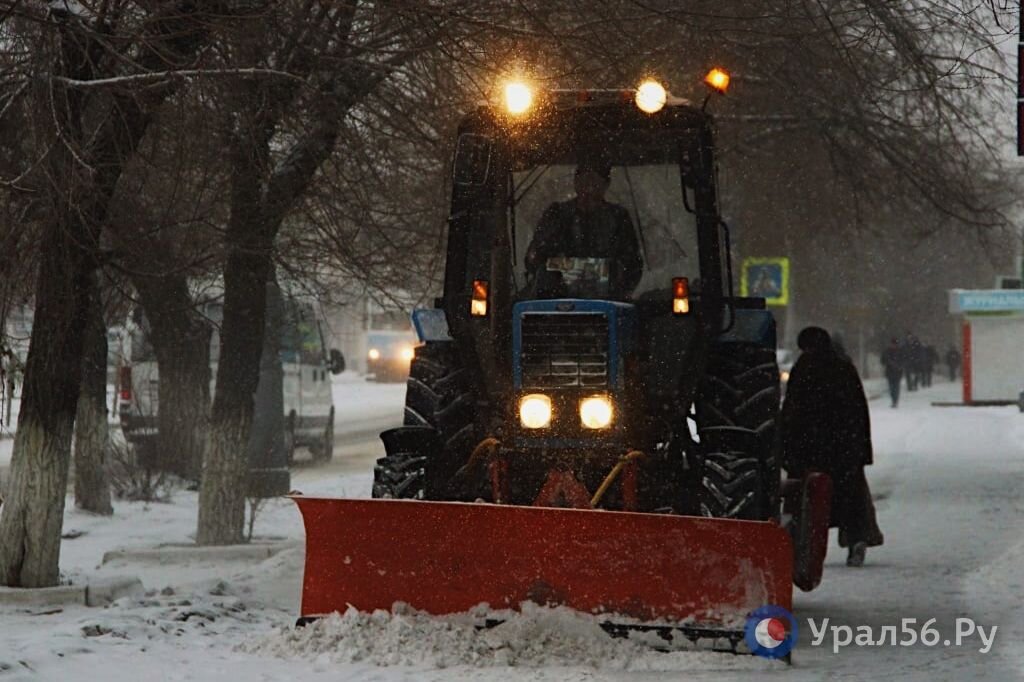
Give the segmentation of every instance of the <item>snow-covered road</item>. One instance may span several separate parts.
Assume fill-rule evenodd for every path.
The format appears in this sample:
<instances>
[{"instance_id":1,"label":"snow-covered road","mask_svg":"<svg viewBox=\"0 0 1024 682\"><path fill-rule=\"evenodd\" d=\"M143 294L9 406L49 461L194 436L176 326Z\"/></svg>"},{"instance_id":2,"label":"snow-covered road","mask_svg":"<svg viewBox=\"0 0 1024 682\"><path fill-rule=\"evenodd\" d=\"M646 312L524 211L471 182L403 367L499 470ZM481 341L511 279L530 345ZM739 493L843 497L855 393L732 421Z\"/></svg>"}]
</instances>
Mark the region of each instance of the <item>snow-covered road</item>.
<instances>
[{"instance_id":1,"label":"snow-covered road","mask_svg":"<svg viewBox=\"0 0 1024 682\"><path fill-rule=\"evenodd\" d=\"M1024 507L1019 492L1024 484L1024 417L1014 408L937 408L930 401L955 399L960 386L946 383L906 396L899 410L880 400L872 403L877 464L868 471L887 544L870 552L864 569L847 569L843 551L833 544L823 583L815 592L794 597L801 631L792 666L707 652L657 653L606 638L588 622L564 613L536 612L483 635L458 621L409 616L341 619L297 635L287 631L296 613L302 570L301 545L260 563L149 565L99 562L105 550L187 541L195 526L195 494L179 491L170 504L117 504L114 519L97 519L68 508L65 527L86 533L62 547L62 567L70 576L136 574L154 592L144 600L127 599L105 609L70 608L52 614L0 613L0 679L209 680L230 676L236 679L363 680L479 679L492 680L713 680L723 682L766 676L789 680L886 679L945 680L1012 680L1021 678L1024 620L1019 611L1024 585ZM991 652L982 655L977 634L960 647L847 646L833 654L831 637L815 648L808 619L833 625L898 627L904 618L916 618L918 627L931 618L943 638L952 634L957 617L969 617L986 628L999 626ZM294 472L293 486L309 494L368 495L373 459L381 453L378 441L341 442L328 467L301 467ZM340 389L350 422L378 419L400 410L402 387L354 385ZM301 523L290 502L275 499L260 512L255 526L258 537L303 539Z\"/></svg>"}]
</instances>

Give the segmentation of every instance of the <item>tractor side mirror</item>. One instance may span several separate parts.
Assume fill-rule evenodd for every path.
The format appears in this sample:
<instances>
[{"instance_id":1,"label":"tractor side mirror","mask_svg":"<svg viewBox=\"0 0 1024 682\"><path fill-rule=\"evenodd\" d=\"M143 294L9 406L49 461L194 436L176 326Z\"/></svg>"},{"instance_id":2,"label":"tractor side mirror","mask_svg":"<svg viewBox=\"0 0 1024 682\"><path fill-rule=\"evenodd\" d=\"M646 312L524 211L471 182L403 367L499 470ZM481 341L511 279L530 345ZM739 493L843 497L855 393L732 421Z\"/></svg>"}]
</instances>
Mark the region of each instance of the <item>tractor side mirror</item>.
<instances>
[{"instance_id":1,"label":"tractor side mirror","mask_svg":"<svg viewBox=\"0 0 1024 682\"><path fill-rule=\"evenodd\" d=\"M338 349L331 349L329 352L329 358L328 367L331 373L336 375L341 373L345 370L346 364L343 354Z\"/></svg>"},{"instance_id":2,"label":"tractor side mirror","mask_svg":"<svg viewBox=\"0 0 1024 682\"><path fill-rule=\"evenodd\" d=\"M459 137L456 147L453 174L453 181L455 185L466 186L480 186L486 184L489 174L493 145L492 139L488 136L463 132Z\"/></svg>"}]
</instances>

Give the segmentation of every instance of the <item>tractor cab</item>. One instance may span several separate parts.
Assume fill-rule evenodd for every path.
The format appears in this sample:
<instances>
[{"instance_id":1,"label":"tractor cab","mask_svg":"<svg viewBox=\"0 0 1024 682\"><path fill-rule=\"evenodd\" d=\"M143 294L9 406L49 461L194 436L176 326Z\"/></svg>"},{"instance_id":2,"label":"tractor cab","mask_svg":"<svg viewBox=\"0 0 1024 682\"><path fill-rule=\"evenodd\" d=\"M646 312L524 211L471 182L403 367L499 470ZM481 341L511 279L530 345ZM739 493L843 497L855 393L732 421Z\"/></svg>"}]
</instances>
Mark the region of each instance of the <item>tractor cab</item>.
<instances>
[{"instance_id":1,"label":"tractor cab","mask_svg":"<svg viewBox=\"0 0 1024 682\"><path fill-rule=\"evenodd\" d=\"M555 91L532 97L530 106L481 107L460 125L453 171L453 194L443 308L450 332L479 383L477 395L488 398L492 434L521 447L550 450L557 439L596 449L651 448L667 438L649 423L661 411L674 417L689 409L708 344L728 324L723 227L717 211L711 117L687 102L665 94L661 108L642 110L633 91ZM601 417L592 421L576 415L586 400Z\"/></svg>"}]
</instances>

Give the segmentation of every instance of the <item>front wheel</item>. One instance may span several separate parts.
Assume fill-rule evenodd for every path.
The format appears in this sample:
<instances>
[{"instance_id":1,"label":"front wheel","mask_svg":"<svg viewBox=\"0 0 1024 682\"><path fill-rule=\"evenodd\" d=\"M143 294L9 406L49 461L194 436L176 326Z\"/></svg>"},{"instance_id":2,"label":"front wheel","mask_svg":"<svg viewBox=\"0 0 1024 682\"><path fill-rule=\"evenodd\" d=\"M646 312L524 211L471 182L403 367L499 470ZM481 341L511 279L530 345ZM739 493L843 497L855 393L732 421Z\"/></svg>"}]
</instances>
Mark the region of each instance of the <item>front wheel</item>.
<instances>
[{"instance_id":1,"label":"front wheel","mask_svg":"<svg viewBox=\"0 0 1024 682\"><path fill-rule=\"evenodd\" d=\"M776 423L779 410L779 372L773 349L752 343L728 342L714 344L711 349L707 369L696 406L699 440L700 513L705 516L765 521L778 515L780 473L777 457Z\"/></svg>"},{"instance_id":2,"label":"front wheel","mask_svg":"<svg viewBox=\"0 0 1024 682\"><path fill-rule=\"evenodd\" d=\"M473 388L451 342L428 343L417 348L410 367L405 403L404 426L380 434L387 454L376 463L373 490L373 497L396 497L438 500L471 500L481 496L471 483L453 490L452 479L468 459L481 438L476 425L476 408Z\"/></svg>"}]
</instances>

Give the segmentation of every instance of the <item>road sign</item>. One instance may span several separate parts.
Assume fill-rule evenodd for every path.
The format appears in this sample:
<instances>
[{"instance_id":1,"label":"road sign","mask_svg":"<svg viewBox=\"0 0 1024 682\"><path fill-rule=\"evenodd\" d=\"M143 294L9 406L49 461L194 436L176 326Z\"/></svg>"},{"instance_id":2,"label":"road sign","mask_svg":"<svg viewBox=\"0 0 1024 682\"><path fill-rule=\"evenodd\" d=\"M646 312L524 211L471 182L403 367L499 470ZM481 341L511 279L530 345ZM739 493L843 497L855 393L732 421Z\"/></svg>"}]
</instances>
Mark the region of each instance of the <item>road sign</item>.
<instances>
[{"instance_id":1,"label":"road sign","mask_svg":"<svg viewBox=\"0 0 1024 682\"><path fill-rule=\"evenodd\" d=\"M765 298L768 305L784 306L788 304L789 296L789 257L752 257L743 259L741 271L741 296L761 297Z\"/></svg>"},{"instance_id":2,"label":"road sign","mask_svg":"<svg viewBox=\"0 0 1024 682\"><path fill-rule=\"evenodd\" d=\"M1024 290L950 290L949 311L953 313L972 313L1015 312L1024 311Z\"/></svg>"}]
</instances>

